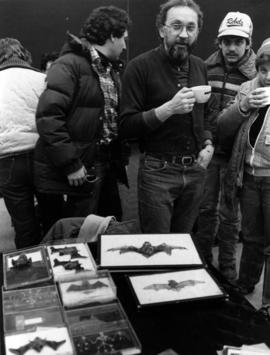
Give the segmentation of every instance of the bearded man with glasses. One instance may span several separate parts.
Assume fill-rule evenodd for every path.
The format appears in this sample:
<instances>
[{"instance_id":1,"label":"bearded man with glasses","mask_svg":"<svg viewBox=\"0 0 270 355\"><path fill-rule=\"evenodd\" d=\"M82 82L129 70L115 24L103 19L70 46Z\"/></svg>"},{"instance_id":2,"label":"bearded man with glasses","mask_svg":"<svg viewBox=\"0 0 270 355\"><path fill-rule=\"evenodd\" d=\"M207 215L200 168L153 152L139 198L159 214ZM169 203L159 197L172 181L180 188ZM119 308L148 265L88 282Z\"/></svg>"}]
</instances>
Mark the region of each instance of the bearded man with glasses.
<instances>
[{"instance_id":1,"label":"bearded man with glasses","mask_svg":"<svg viewBox=\"0 0 270 355\"><path fill-rule=\"evenodd\" d=\"M202 194L207 167L214 151L210 124L212 118L216 115L215 105L211 98L206 104L196 102L191 86L208 85L206 67L201 59L191 54L202 26L203 20L203 15L198 5L192 0L170 0L161 5L156 24L162 42L160 46L140 55L129 63L124 74L119 126L119 135L125 139L138 138L142 154L140 161L138 177L138 194L139 212L141 228L144 233L167 233L171 232L186 233L191 232L197 213Z\"/></svg>"}]
</instances>

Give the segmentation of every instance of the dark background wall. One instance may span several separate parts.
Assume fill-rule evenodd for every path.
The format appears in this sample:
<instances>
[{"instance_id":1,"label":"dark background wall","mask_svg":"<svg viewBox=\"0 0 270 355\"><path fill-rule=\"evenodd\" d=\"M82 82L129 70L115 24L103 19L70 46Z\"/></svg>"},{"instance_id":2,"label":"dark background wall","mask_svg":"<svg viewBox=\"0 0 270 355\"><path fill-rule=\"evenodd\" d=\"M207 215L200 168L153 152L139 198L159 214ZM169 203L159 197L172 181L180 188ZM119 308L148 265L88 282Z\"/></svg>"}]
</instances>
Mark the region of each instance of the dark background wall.
<instances>
[{"instance_id":1,"label":"dark background wall","mask_svg":"<svg viewBox=\"0 0 270 355\"><path fill-rule=\"evenodd\" d=\"M65 34L68 30L77 35L83 22L94 7L112 4L127 10L130 14L133 24L129 36L129 46L128 55L129 59L142 52L159 44L158 37L155 27L155 18L162 0L0 0L0 37L17 37L33 55L34 66L39 66L41 53L60 49L65 39ZM263 39L270 36L270 23L269 19L270 9L270 0L197 0L204 13L204 24L195 53L205 59L214 49L214 41L220 23L227 12L237 10L248 13L251 17L254 24L253 46L256 51Z\"/></svg>"},{"instance_id":2,"label":"dark background wall","mask_svg":"<svg viewBox=\"0 0 270 355\"><path fill-rule=\"evenodd\" d=\"M240 11L249 14L253 21L254 26L253 45L256 51L264 38L270 37L270 0L197 0L204 14L204 24L201 32L199 36L197 47L195 51L198 55L205 59L215 49L214 42L217 35L218 28L226 13L230 11ZM130 34L130 45L131 43L130 54L131 57L150 48L154 45L158 43L157 37L157 33L155 29L155 17L159 9L159 5L165 1L159 0L130 0L129 9L133 21L133 25Z\"/></svg>"}]
</instances>

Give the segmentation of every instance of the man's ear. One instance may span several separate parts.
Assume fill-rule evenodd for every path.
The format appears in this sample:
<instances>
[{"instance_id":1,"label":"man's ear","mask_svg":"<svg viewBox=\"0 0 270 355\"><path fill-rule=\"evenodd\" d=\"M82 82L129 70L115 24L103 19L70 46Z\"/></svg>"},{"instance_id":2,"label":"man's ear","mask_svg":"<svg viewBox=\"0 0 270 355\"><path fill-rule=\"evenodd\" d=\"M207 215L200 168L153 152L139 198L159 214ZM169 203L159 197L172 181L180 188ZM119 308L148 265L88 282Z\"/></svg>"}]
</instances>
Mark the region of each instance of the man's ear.
<instances>
[{"instance_id":1,"label":"man's ear","mask_svg":"<svg viewBox=\"0 0 270 355\"><path fill-rule=\"evenodd\" d=\"M164 26L162 26L158 29L160 37L163 39L165 35L164 30L165 32Z\"/></svg>"},{"instance_id":2,"label":"man's ear","mask_svg":"<svg viewBox=\"0 0 270 355\"><path fill-rule=\"evenodd\" d=\"M114 43L115 39L116 38L112 35L111 34L110 38L113 43Z\"/></svg>"}]
</instances>

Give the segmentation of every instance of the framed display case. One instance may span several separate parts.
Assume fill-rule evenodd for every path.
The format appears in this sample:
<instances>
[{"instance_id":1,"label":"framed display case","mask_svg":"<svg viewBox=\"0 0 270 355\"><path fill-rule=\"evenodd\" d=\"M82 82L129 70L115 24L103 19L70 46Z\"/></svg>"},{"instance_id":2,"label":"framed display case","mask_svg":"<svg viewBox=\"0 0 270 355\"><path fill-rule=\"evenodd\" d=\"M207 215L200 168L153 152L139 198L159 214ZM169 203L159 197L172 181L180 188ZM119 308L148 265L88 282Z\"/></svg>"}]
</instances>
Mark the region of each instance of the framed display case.
<instances>
[{"instance_id":1,"label":"framed display case","mask_svg":"<svg viewBox=\"0 0 270 355\"><path fill-rule=\"evenodd\" d=\"M123 271L132 270L159 269L195 267L201 267L203 262L191 237L189 234L175 234L143 234L121 235L100 235L99 240L99 268L104 268Z\"/></svg>"},{"instance_id":2,"label":"framed display case","mask_svg":"<svg viewBox=\"0 0 270 355\"><path fill-rule=\"evenodd\" d=\"M226 297L226 294L205 268L200 268L196 269L193 269L159 273L154 273L142 275L127 276L129 284L132 288L138 308L145 306L166 304L214 298L222 298Z\"/></svg>"}]
</instances>

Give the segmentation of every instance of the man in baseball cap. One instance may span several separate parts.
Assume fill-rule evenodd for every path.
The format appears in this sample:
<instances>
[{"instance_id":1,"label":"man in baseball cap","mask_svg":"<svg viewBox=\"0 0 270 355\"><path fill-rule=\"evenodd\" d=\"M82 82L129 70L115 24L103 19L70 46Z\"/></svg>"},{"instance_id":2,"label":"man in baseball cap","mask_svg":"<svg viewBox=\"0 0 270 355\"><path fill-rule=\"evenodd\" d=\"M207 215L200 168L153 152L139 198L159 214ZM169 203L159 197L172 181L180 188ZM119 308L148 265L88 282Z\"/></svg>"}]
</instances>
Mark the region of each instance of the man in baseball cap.
<instances>
[{"instance_id":1,"label":"man in baseball cap","mask_svg":"<svg viewBox=\"0 0 270 355\"><path fill-rule=\"evenodd\" d=\"M250 40L252 35L253 29L253 25L251 19L248 14L237 12L229 12L225 17L222 22L219 28L218 34L218 38L226 36L238 36L242 38L246 38Z\"/></svg>"},{"instance_id":2,"label":"man in baseball cap","mask_svg":"<svg viewBox=\"0 0 270 355\"><path fill-rule=\"evenodd\" d=\"M212 249L216 237L218 238L219 252L218 262L221 273L231 281L237 278L236 267L236 245L238 240L239 230L239 208L238 199L234 201L235 205L234 209L228 207L223 195L223 190L224 178L231 152L231 147L225 151L216 141L216 146L214 155L208 167L204 198L200 207L197 237L200 248L206 259L210 262L212 261ZM208 72L209 83L212 87L212 91L218 101L220 112L233 100L238 91L238 89L242 83L255 77L256 73L255 64L256 55L251 48L251 40L253 28L252 22L248 14L238 12L229 12L222 21L218 31L217 41L218 49L206 61Z\"/></svg>"}]
</instances>

